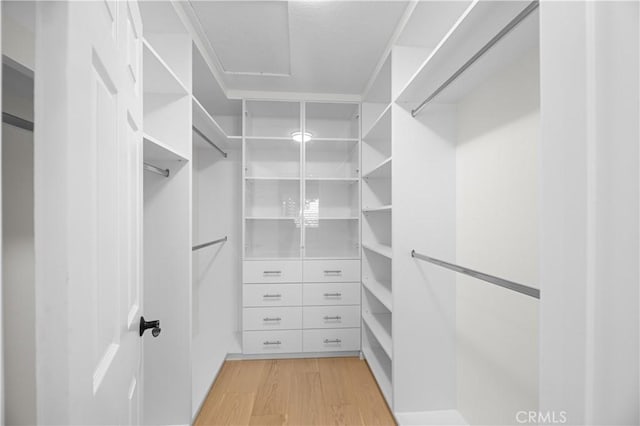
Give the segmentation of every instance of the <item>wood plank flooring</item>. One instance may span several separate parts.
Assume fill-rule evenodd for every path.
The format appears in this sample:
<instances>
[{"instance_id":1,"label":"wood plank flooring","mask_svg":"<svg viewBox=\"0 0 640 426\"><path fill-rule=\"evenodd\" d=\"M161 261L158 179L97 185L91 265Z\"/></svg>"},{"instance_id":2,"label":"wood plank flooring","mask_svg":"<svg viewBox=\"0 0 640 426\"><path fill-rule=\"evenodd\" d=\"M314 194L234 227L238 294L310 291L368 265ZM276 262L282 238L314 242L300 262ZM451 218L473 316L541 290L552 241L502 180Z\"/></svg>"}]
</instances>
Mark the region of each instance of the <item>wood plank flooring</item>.
<instances>
[{"instance_id":1,"label":"wood plank flooring","mask_svg":"<svg viewBox=\"0 0 640 426\"><path fill-rule=\"evenodd\" d=\"M195 422L195 426L208 425L255 425L260 426L283 425L293 426L366 425L396 425L392 416L365 361L350 357L337 358L258 360L226 361L209 393Z\"/></svg>"}]
</instances>

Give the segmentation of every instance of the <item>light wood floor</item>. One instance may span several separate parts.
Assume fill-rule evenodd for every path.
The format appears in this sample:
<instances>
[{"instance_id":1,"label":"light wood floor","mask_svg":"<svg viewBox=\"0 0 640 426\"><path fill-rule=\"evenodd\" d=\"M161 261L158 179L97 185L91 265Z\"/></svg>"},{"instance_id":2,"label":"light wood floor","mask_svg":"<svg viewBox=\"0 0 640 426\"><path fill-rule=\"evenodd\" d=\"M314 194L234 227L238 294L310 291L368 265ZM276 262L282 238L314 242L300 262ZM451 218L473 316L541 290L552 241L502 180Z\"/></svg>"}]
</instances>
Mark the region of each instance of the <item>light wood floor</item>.
<instances>
[{"instance_id":1,"label":"light wood floor","mask_svg":"<svg viewBox=\"0 0 640 426\"><path fill-rule=\"evenodd\" d=\"M225 362L196 420L194 425L287 425L291 426L314 425L395 425L393 418L365 361L355 358L321 358L317 359L251 360Z\"/></svg>"}]
</instances>

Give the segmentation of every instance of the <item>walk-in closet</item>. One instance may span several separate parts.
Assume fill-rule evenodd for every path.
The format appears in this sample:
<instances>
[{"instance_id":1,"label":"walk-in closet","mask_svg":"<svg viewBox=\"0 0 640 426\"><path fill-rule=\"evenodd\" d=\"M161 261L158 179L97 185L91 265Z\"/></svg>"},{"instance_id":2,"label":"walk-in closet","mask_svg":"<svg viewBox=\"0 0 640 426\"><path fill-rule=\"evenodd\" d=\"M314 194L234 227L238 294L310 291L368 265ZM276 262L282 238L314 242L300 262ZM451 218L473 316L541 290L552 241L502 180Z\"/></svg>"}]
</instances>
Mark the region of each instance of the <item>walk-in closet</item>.
<instances>
[{"instance_id":1,"label":"walk-in closet","mask_svg":"<svg viewBox=\"0 0 640 426\"><path fill-rule=\"evenodd\" d=\"M1 1L2 57L1 217L2 424L263 425L512 425L517 424L632 425L640 423L640 124L640 7L638 2L514 0L308 1L127 0L98 2Z\"/></svg>"}]
</instances>

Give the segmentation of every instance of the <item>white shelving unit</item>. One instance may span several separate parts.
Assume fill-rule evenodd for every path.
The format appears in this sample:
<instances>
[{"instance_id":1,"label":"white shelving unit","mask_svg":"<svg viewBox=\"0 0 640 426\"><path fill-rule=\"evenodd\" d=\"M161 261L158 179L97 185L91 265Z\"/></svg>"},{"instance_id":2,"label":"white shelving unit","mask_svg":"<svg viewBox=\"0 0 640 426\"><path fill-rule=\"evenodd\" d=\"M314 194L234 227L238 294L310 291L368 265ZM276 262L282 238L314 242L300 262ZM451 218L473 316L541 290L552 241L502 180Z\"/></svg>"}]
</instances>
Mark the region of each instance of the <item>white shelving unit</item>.
<instances>
[{"instance_id":1,"label":"white shelving unit","mask_svg":"<svg viewBox=\"0 0 640 426\"><path fill-rule=\"evenodd\" d=\"M389 55L365 96L363 102L363 130L362 157L363 177L362 200L362 327L363 353L389 406L393 408L393 334L392 330L393 318L393 295L392 272L393 265L392 232L392 148L391 55Z\"/></svg>"},{"instance_id":2,"label":"white shelving unit","mask_svg":"<svg viewBox=\"0 0 640 426\"><path fill-rule=\"evenodd\" d=\"M244 294L253 296L258 285L268 284L275 286L282 297L256 302L256 297L251 296L251 306L244 304L243 351L250 354L307 353L353 353L360 349L360 198L360 109L358 104L323 102L296 102L244 100L243 164L243 242ZM263 324L254 320L258 312L262 318L278 318L282 320Z\"/></svg>"}]
</instances>

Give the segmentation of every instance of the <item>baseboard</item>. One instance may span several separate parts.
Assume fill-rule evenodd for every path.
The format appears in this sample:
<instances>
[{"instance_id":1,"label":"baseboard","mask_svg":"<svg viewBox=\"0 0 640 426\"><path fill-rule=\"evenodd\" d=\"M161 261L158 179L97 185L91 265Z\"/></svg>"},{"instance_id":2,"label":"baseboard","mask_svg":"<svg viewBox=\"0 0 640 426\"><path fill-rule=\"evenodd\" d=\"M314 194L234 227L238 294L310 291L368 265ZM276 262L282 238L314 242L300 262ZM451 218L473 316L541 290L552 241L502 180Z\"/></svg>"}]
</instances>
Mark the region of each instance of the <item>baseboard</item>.
<instances>
[{"instance_id":1,"label":"baseboard","mask_svg":"<svg viewBox=\"0 0 640 426\"><path fill-rule=\"evenodd\" d=\"M397 421L400 426L421 425L452 425L467 426L468 424L462 415L456 410L438 410L418 412L406 412L394 413Z\"/></svg>"},{"instance_id":2,"label":"baseboard","mask_svg":"<svg viewBox=\"0 0 640 426\"><path fill-rule=\"evenodd\" d=\"M350 351L346 352L320 352L298 353L268 354L227 354L226 360L250 360L273 359L291 359L314 358L324 358L347 357L356 357L360 355L360 351Z\"/></svg>"}]
</instances>

